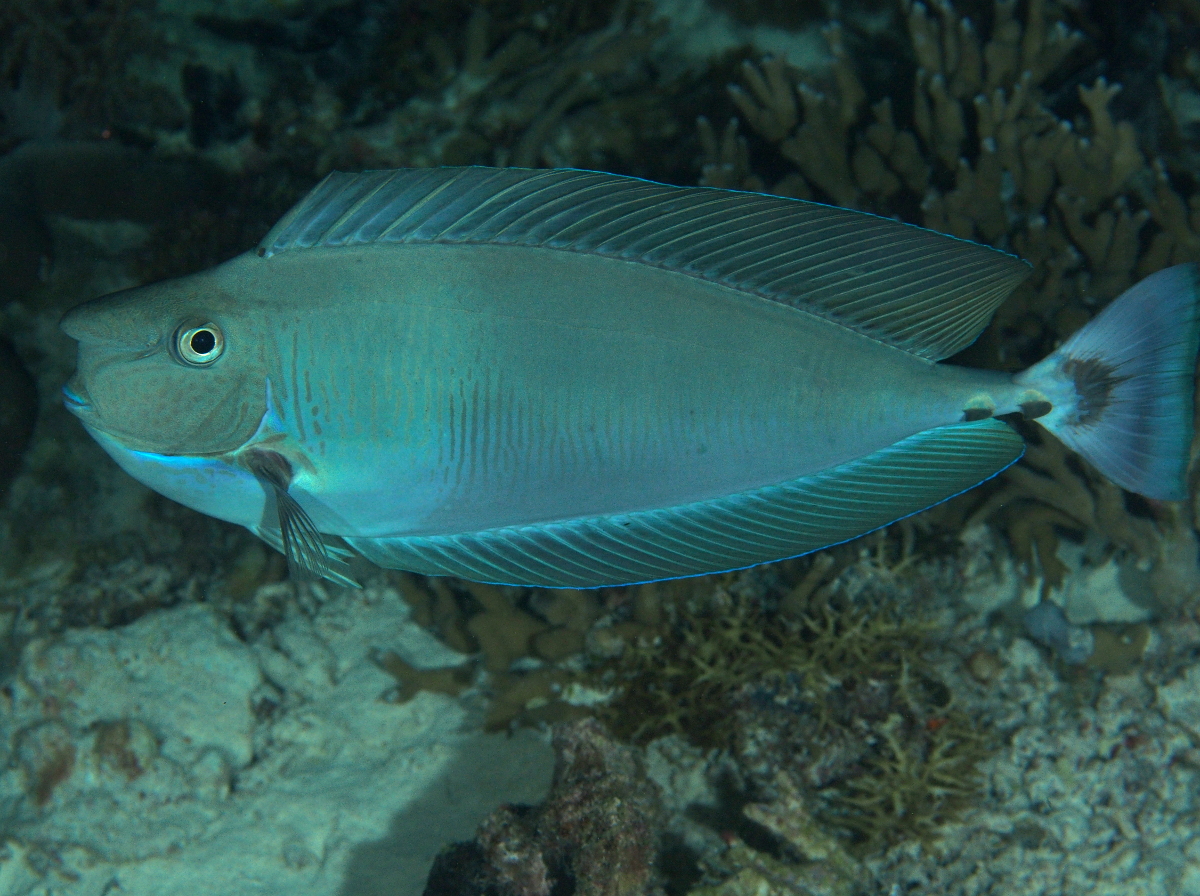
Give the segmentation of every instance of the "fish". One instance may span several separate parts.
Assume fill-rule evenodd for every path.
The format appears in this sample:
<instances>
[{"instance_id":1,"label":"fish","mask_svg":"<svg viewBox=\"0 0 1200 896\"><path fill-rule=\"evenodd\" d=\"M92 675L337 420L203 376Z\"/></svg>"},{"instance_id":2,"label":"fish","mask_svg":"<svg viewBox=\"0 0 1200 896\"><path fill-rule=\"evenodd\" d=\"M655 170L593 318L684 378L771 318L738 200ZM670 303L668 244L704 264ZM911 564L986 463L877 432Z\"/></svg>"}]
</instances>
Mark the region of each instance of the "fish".
<instances>
[{"instance_id":1,"label":"fish","mask_svg":"<svg viewBox=\"0 0 1200 896\"><path fill-rule=\"evenodd\" d=\"M1003 251L871 214L767 194L678 186L584 170L467 167L331 173L276 224L255 249L206 271L93 299L66 313L61 328L78 343L77 371L62 390L66 406L121 468L153 490L204 514L244 526L286 556L293 575L351 585L355 558L416 573L522 586L593 588L728 571L808 553L873 531L973 488L1019 460L1025 443L1004 415L1032 418L1121 488L1161 501L1184 500L1199 326L1197 264L1173 266L1137 282L1043 360L1016 374L941 363L971 344L1031 267Z\"/></svg>"}]
</instances>

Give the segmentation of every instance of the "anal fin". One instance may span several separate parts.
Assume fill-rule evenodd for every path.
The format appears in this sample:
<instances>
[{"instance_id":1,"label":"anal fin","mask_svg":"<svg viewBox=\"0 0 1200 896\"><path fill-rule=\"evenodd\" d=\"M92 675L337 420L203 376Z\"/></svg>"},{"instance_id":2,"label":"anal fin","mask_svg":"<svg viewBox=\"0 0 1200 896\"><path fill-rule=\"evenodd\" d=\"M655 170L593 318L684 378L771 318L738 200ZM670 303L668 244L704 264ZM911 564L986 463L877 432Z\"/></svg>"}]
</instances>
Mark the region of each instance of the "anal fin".
<instances>
[{"instance_id":1,"label":"anal fin","mask_svg":"<svg viewBox=\"0 0 1200 896\"><path fill-rule=\"evenodd\" d=\"M1002 421L990 419L947 426L917 434L880 451L811 476L713 500L660 509L450 535L388 538L345 538L347 544L378 565L432 575L450 575L478 581L518 585L579 588L609 586L726 571L795 556L858 537L963 492L1002 470L1021 457L1024 446L1020 436Z\"/></svg>"}]
</instances>

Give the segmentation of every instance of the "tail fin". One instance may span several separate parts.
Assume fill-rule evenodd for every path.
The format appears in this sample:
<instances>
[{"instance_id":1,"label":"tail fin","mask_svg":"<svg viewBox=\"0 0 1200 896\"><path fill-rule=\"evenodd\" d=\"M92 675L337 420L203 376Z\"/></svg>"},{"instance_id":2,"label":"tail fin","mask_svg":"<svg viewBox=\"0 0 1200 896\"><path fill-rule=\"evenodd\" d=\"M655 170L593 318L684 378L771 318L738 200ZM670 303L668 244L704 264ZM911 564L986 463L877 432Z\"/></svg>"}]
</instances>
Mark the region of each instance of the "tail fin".
<instances>
[{"instance_id":1,"label":"tail fin","mask_svg":"<svg viewBox=\"0 0 1200 896\"><path fill-rule=\"evenodd\" d=\"M1042 409L1052 406L1038 421L1117 485L1150 498L1177 501L1186 497L1185 476L1193 430L1193 396L1197 350L1200 339L1200 264L1183 264L1155 273L1130 288L1044 360L1014 378L1017 384L1028 388L1028 401Z\"/></svg>"}]
</instances>

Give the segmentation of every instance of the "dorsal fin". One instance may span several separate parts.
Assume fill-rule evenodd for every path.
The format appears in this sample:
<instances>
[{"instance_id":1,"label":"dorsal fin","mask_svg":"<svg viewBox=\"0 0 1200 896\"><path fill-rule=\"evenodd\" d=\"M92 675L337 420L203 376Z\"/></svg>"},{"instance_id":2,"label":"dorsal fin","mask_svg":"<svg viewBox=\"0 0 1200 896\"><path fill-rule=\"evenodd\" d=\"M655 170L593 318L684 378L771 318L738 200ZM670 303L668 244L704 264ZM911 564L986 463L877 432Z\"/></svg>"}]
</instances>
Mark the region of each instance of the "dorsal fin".
<instances>
[{"instance_id":1,"label":"dorsal fin","mask_svg":"<svg viewBox=\"0 0 1200 896\"><path fill-rule=\"evenodd\" d=\"M614 257L664 268L752 293L821 316L912 353L936 361L969 346L1029 267L1024 261L993 249L874 215L770 195L705 188L673 187L630 177L567 169L497 169L477 167L330 174L268 233L258 248L264 257L301 248L387 243L489 243L542 247Z\"/></svg>"}]
</instances>

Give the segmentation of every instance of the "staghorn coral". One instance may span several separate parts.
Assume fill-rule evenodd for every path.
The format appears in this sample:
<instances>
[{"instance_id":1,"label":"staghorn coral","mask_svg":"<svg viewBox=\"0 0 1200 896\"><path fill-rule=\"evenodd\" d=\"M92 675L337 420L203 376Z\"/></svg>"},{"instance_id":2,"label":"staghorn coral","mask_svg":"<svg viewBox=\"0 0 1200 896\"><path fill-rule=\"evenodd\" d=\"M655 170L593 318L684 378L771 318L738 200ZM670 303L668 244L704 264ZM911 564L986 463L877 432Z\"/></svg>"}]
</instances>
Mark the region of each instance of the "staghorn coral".
<instances>
[{"instance_id":1,"label":"staghorn coral","mask_svg":"<svg viewBox=\"0 0 1200 896\"><path fill-rule=\"evenodd\" d=\"M911 716L893 712L872 730L876 740L872 753L864 760L865 771L847 780L845 788L834 792L823 815L824 819L854 832L871 846L908 837L930 838L942 824L970 805L982 782L976 766L991 752L970 719L950 709L943 714L928 717L923 723L915 724Z\"/></svg>"},{"instance_id":2,"label":"staghorn coral","mask_svg":"<svg viewBox=\"0 0 1200 896\"><path fill-rule=\"evenodd\" d=\"M891 96L881 98L863 115L869 98L836 23L824 29L832 60L827 85L815 87L777 59L744 67L749 91L731 86L731 96L749 125L798 170L783 181L784 193L832 200L836 204L917 218L925 227L1022 252L1036 267L1024 302L1009 302L999 313L1014 315L1031 305L1048 321L1068 296L1110 298L1131 282L1138 231L1150 217L1143 209L1130 213L1125 192L1133 175L1145 166L1131 124L1113 121L1107 108L1119 88L1100 80L1078 91L1086 115L1075 123L1058 120L1045 106L1045 84L1085 39L1061 22L1049 25L1045 0L1030 3L1024 23L1016 20L1016 3L1001 0L995 4L991 35L985 43L948 2L903 4L915 70L910 98L901 104L913 109L907 128L897 123ZM1091 263L1090 276L1066 289L1065 275L1073 271L1079 281L1081 263ZM1049 337L1040 333L1036 351L1044 351ZM797 96L805 114L798 116Z\"/></svg>"},{"instance_id":3,"label":"staghorn coral","mask_svg":"<svg viewBox=\"0 0 1200 896\"><path fill-rule=\"evenodd\" d=\"M1186 199L1173 189L1166 167L1160 159L1154 166L1154 190L1143 195L1148 211L1160 229L1154 236L1139 264L1139 273L1146 274L1167 266L1200 259L1200 192L1193 194Z\"/></svg>"},{"instance_id":4,"label":"staghorn coral","mask_svg":"<svg viewBox=\"0 0 1200 896\"><path fill-rule=\"evenodd\" d=\"M974 766L984 754L980 737L953 706L951 696L923 655L932 648L932 626L903 606L897 595L921 595L931 586L917 548L918 528L905 526L903 540L882 537L776 566L764 580L762 570L662 582L597 592L504 589L408 577L404 591L418 621L433 623L437 589L447 601L441 612L454 618L448 630L466 633L483 656L491 699L484 724L493 729L599 715L621 738L643 743L667 733L681 733L696 744L729 750L752 793L774 794L779 774L804 797L818 821L869 845L930 833L961 808L963 795L975 792ZM375 660L399 680L391 699L404 700L417 689L457 691L469 683L470 667L422 673L382 653ZM553 631L583 633L583 653L559 660L536 659L538 639Z\"/></svg>"},{"instance_id":5,"label":"staghorn coral","mask_svg":"<svg viewBox=\"0 0 1200 896\"><path fill-rule=\"evenodd\" d=\"M865 608L841 600L834 587L815 588L806 576L779 598L788 615L769 618L756 598L736 595L737 575L729 574L714 578L638 586L638 590L655 591L662 610L662 622L647 626L628 640L624 653L613 663L614 683L621 694L604 712L618 734L640 742L678 732L705 746L726 746L735 740L740 723L729 711L748 685L769 688L789 679L816 687L829 675L891 675L900 669L900 654L918 649L922 625L893 617L884 607ZM822 576L828 568L824 561L816 561Z\"/></svg>"},{"instance_id":6,"label":"staghorn coral","mask_svg":"<svg viewBox=\"0 0 1200 896\"><path fill-rule=\"evenodd\" d=\"M930 626L898 605L899 594L918 594L927 584L911 553L892 563L882 549L889 542L880 538L873 548L858 547L859 557L831 576L837 563L829 554L789 566L786 583L774 594L779 613L768 616L759 601L741 592L747 581L736 576L722 577L710 591L700 586L671 594L654 585L661 600L662 621L632 638L623 655L611 664L611 683L619 695L600 711L619 734L641 742L667 733L681 733L699 745L729 749L750 793L776 793L781 776L789 789L803 794L814 817L868 846L908 837L926 837L961 809L977 787L975 766L987 753L977 727L954 708L951 695L924 657L931 648Z\"/></svg>"}]
</instances>

